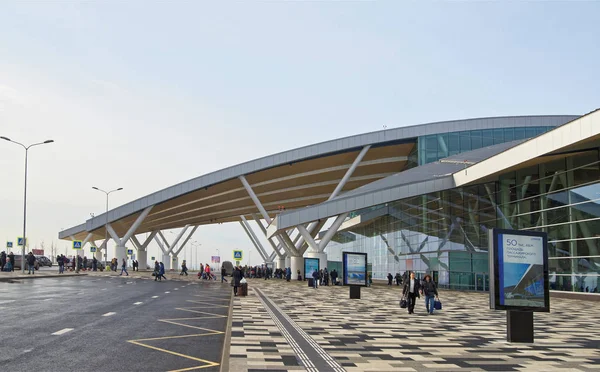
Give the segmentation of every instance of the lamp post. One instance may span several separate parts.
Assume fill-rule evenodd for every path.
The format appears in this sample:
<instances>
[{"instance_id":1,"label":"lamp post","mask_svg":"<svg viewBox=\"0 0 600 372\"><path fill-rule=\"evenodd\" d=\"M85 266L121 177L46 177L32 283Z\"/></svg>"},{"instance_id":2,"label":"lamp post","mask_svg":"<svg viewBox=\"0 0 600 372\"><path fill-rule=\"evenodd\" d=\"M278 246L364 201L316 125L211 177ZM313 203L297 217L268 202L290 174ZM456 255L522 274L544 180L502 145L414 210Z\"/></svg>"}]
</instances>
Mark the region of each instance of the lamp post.
<instances>
[{"instance_id":1,"label":"lamp post","mask_svg":"<svg viewBox=\"0 0 600 372\"><path fill-rule=\"evenodd\" d=\"M25 149L25 161L24 184L24 202L23 229L23 240L21 260L21 266L22 272L24 275L25 268L24 264L25 260L25 247L27 242L26 231L26 223L27 201L27 177L28 155L28 150L32 147L39 145L47 144L55 142L52 140L47 140L43 142L39 143L35 143L28 146L23 145L23 144L2 136L0 139L2 139L19 145Z\"/></svg>"},{"instance_id":2,"label":"lamp post","mask_svg":"<svg viewBox=\"0 0 600 372\"><path fill-rule=\"evenodd\" d=\"M104 261L104 265L106 265L107 261L108 236L108 231L107 229L108 225L108 221L109 199L109 195L113 192L119 191L124 189L122 187L109 191L102 190L97 187L93 186L92 189L105 193L106 197L106 210L105 217L106 215L105 226L105 248L104 246L105 251L104 256L105 260Z\"/></svg>"}]
</instances>

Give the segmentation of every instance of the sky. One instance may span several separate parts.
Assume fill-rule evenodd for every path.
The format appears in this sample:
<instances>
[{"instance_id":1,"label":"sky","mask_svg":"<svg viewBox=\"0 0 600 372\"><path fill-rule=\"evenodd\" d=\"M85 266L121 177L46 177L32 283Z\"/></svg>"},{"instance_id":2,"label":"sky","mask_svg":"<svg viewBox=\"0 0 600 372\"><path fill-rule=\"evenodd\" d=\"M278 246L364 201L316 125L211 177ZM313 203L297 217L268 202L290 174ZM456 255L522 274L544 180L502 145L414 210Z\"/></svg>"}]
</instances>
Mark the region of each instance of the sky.
<instances>
[{"instance_id":1,"label":"sky","mask_svg":"<svg viewBox=\"0 0 600 372\"><path fill-rule=\"evenodd\" d=\"M58 231L83 223L92 214L104 212L105 196L91 188L125 188L111 195L111 209L174 184L241 162L309 144L370 131L436 121L489 116L555 114L583 114L600 107L599 71L600 51L599 2L437 2L383 1L379 2L181 1L5 1L0 2L0 135L27 144L53 139L55 143L32 148L29 154L27 228L31 246L58 244L60 254L67 250L68 242L58 240ZM11 241L22 235L24 150L13 144L0 140L0 239ZM198 260L208 262L217 252L227 260L233 249L252 250L251 263L258 264L261 260L240 226L236 223L199 227L192 239L201 244ZM151 244L148 255L155 255L159 248Z\"/></svg>"}]
</instances>

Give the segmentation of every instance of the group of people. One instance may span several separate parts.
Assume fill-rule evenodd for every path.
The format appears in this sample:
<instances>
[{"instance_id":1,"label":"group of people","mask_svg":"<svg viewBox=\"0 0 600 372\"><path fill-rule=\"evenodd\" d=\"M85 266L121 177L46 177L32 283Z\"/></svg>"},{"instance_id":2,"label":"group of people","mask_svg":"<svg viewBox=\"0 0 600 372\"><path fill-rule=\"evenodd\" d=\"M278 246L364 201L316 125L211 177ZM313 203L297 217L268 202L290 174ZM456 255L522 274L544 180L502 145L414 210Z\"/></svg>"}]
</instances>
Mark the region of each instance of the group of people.
<instances>
[{"instance_id":1,"label":"group of people","mask_svg":"<svg viewBox=\"0 0 600 372\"><path fill-rule=\"evenodd\" d=\"M11 252L8 254L4 251L3 250L0 254L0 271L7 272L15 271L14 270L15 258L13 252Z\"/></svg>"},{"instance_id":2,"label":"group of people","mask_svg":"<svg viewBox=\"0 0 600 372\"><path fill-rule=\"evenodd\" d=\"M396 273L395 277L390 273L388 273L387 277L388 281L387 285L390 286L394 285L393 284L393 281L395 278L396 286L400 286L400 284L407 280L408 274L405 272L403 276L400 275L400 273Z\"/></svg>"},{"instance_id":3,"label":"group of people","mask_svg":"<svg viewBox=\"0 0 600 372\"><path fill-rule=\"evenodd\" d=\"M164 262L161 262L155 261L154 270L152 275L155 277L155 281L162 281L163 277L166 281L167 278L164 276L165 272L165 267L163 263Z\"/></svg>"},{"instance_id":4,"label":"group of people","mask_svg":"<svg viewBox=\"0 0 600 372\"><path fill-rule=\"evenodd\" d=\"M429 274L424 277L422 282L415 278L415 273L411 272L409 277L404 282L402 294L403 299L406 299L408 314L414 314L414 310L417 298L420 298L420 294L425 296L425 305L427 313L431 315L434 313L434 303L436 298L439 299L436 285Z\"/></svg>"},{"instance_id":5,"label":"group of people","mask_svg":"<svg viewBox=\"0 0 600 372\"><path fill-rule=\"evenodd\" d=\"M216 281L217 279L213 273L212 274L211 267L207 264L200 264L200 270L198 273L198 277L199 279L208 280L214 280Z\"/></svg>"}]
</instances>

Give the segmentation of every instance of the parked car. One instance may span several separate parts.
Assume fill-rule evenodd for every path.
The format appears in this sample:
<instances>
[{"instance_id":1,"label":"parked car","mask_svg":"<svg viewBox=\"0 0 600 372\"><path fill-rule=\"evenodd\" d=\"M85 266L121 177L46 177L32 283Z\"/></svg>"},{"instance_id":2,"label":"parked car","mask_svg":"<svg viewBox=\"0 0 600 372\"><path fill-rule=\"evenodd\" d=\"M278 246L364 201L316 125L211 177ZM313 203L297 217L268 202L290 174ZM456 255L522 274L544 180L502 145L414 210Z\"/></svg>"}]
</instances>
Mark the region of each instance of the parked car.
<instances>
[{"instance_id":1,"label":"parked car","mask_svg":"<svg viewBox=\"0 0 600 372\"><path fill-rule=\"evenodd\" d=\"M41 255L35 255L36 259L39 264L39 266L46 267L44 266L51 267L53 266L52 262L48 257Z\"/></svg>"},{"instance_id":2,"label":"parked car","mask_svg":"<svg viewBox=\"0 0 600 372\"><path fill-rule=\"evenodd\" d=\"M105 269L105 266L102 261L98 260L97 263L97 270L102 271ZM88 259L86 267L87 270L91 270L92 268L93 259Z\"/></svg>"},{"instance_id":3,"label":"parked car","mask_svg":"<svg viewBox=\"0 0 600 372\"><path fill-rule=\"evenodd\" d=\"M17 270L21 270L21 255L15 255L14 258L15 258L15 262L14 269ZM35 269L38 270L40 265L39 260L36 260L35 265ZM25 270L28 270L27 258L27 254L25 257Z\"/></svg>"}]
</instances>

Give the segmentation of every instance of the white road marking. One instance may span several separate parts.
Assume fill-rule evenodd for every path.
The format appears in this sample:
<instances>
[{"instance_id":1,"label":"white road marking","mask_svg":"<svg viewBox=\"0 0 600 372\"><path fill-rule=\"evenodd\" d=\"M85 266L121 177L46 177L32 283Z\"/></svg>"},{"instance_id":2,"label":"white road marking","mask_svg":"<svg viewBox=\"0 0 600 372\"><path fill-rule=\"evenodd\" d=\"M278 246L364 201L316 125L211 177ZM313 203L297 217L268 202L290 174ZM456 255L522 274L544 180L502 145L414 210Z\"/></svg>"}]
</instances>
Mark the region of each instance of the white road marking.
<instances>
[{"instance_id":1,"label":"white road marking","mask_svg":"<svg viewBox=\"0 0 600 372\"><path fill-rule=\"evenodd\" d=\"M134 303L134 305L139 305L143 303L144 302L138 302Z\"/></svg>"},{"instance_id":2,"label":"white road marking","mask_svg":"<svg viewBox=\"0 0 600 372\"><path fill-rule=\"evenodd\" d=\"M171 292L167 291L165 293L167 294Z\"/></svg>"},{"instance_id":3,"label":"white road marking","mask_svg":"<svg viewBox=\"0 0 600 372\"><path fill-rule=\"evenodd\" d=\"M4 304L7 303L15 302L17 300L0 300L0 303Z\"/></svg>"},{"instance_id":4,"label":"white road marking","mask_svg":"<svg viewBox=\"0 0 600 372\"><path fill-rule=\"evenodd\" d=\"M53 299L51 298L47 298L42 301L47 301Z\"/></svg>"},{"instance_id":5,"label":"white road marking","mask_svg":"<svg viewBox=\"0 0 600 372\"><path fill-rule=\"evenodd\" d=\"M152 298L158 298L160 296L152 296Z\"/></svg>"},{"instance_id":6,"label":"white road marking","mask_svg":"<svg viewBox=\"0 0 600 372\"><path fill-rule=\"evenodd\" d=\"M107 288L102 288L102 290L107 290Z\"/></svg>"},{"instance_id":7,"label":"white road marking","mask_svg":"<svg viewBox=\"0 0 600 372\"><path fill-rule=\"evenodd\" d=\"M174 288L174 290L178 290L178 288Z\"/></svg>"},{"instance_id":8,"label":"white road marking","mask_svg":"<svg viewBox=\"0 0 600 372\"><path fill-rule=\"evenodd\" d=\"M114 312L109 312L104 314L101 316L106 317L111 316L117 313Z\"/></svg>"},{"instance_id":9,"label":"white road marking","mask_svg":"<svg viewBox=\"0 0 600 372\"><path fill-rule=\"evenodd\" d=\"M69 332L73 330L73 328L66 328L64 329L63 329L54 333L51 334L53 335L61 335Z\"/></svg>"},{"instance_id":10,"label":"white road marking","mask_svg":"<svg viewBox=\"0 0 600 372\"><path fill-rule=\"evenodd\" d=\"M117 286L120 288L121 287L123 287L123 285L122 285Z\"/></svg>"}]
</instances>

